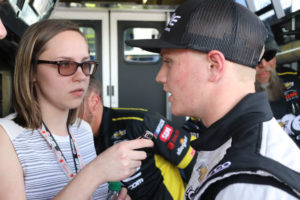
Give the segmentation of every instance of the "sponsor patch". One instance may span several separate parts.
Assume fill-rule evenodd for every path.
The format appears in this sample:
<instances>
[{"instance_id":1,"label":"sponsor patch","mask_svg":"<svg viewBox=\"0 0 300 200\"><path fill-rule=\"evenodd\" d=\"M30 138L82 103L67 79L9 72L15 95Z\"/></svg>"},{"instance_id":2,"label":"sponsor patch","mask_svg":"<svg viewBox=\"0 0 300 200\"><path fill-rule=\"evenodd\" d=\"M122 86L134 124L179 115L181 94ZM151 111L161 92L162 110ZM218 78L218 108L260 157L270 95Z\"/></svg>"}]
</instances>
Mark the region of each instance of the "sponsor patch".
<instances>
[{"instance_id":1,"label":"sponsor patch","mask_svg":"<svg viewBox=\"0 0 300 200\"><path fill-rule=\"evenodd\" d=\"M163 127L165 123L165 120L161 119L160 120L160 121L157 127L156 126L155 135L158 136L161 131L161 130Z\"/></svg>"},{"instance_id":2,"label":"sponsor patch","mask_svg":"<svg viewBox=\"0 0 300 200\"><path fill-rule=\"evenodd\" d=\"M175 146L172 142L169 142L167 145L168 149L173 150Z\"/></svg>"},{"instance_id":3,"label":"sponsor patch","mask_svg":"<svg viewBox=\"0 0 300 200\"><path fill-rule=\"evenodd\" d=\"M144 180L145 179L141 178L139 179L132 184L128 186L128 189L133 190L134 189L144 182Z\"/></svg>"},{"instance_id":4,"label":"sponsor patch","mask_svg":"<svg viewBox=\"0 0 300 200\"><path fill-rule=\"evenodd\" d=\"M230 167L231 166L231 162L229 161L228 161L224 163L219 165L210 172L207 177L208 178L226 169Z\"/></svg>"},{"instance_id":5,"label":"sponsor patch","mask_svg":"<svg viewBox=\"0 0 300 200\"><path fill-rule=\"evenodd\" d=\"M204 179L208 171L208 168L206 164L201 164L197 170L199 174L199 181L205 180Z\"/></svg>"},{"instance_id":6,"label":"sponsor patch","mask_svg":"<svg viewBox=\"0 0 300 200\"><path fill-rule=\"evenodd\" d=\"M173 137L172 137L170 142L169 142L167 146L169 148L167 149L173 150L175 146L175 144L179 135L179 130L176 130Z\"/></svg>"},{"instance_id":7,"label":"sponsor patch","mask_svg":"<svg viewBox=\"0 0 300 200\"><path fill-rule=\"evenodd\" d=\"M126 130L121 130L114 132L114 134L112 135L112 139L119 139L123 136L126 135Z\"/></svg>"},{"instance_id":8,"label":"sponsor patch","mask_svg":"<svg viewBox=\"0 0 300 200\"><path fill-rule=\"evenodd\" d=\"M298 98L298 94L296 90L287 90L289 91L285 91L284 93L286 101L290 101L294 99Z\"/></svg>"},{"instance_id":9,"label":"sponsor patch","mask_svg":"<svg viewBox=\"0 0 300 200\"><path fill-rule=\"evenodd\" d=\"M159 137L161 141L165 142L169 141L170 138L173 132L173 127L170 126L166 124L163 129L164 130L160 133Z\"/></svg>"},{"instance_id":10,"label":"sponsor patch","mask_svg":"<svg viewBox=\"0 0 300 200\"><path fill-rule=\"evenodd\" d=\"M179 135L179 130L176 130L174 135L171 140L173 143L176 143L177 139Z\"/></svg>"},{"instance_id":11,"label":"sponsor patch","mask_svg":"<svg viewBox=\"0 0 300 200\"><path fill-rule=\"evenodd\" d=\"M286 89L289 89L294 86L294 82L293 81L291 82L285 82L284 85Z\"/></svg>"},{"instance_id":12,"label":"sponsor patch","mask_svg":"<svg viewBox=\"0 0 300 200\"><path fill-rule=\"evenodd\" d=\"M177 154L178 156L181 155L182 151L187 147L187 143L188 139L185 135L184 138L181 138L180 141L181 146L177 149Z\"/></svg>"}]
</instances>

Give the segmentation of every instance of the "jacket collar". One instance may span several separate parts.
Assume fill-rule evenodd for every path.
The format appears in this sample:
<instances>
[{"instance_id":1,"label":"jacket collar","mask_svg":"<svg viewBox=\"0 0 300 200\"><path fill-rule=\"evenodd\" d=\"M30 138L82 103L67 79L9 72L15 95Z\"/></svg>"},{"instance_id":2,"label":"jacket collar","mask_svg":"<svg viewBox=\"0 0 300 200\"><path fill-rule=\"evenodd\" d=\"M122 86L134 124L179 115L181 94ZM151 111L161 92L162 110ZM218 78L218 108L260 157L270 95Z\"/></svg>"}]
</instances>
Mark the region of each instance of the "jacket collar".
<instances>
[{"instance_id":1,"label":"jacket collar","mask_svg":"<svg viewBox=\"0 0 300 200\"><path fill-rule=\"evenodd\" d=\"M268 100L267 96L265 92L261 92L259 93L249 94L242 99L238 104L223 117L207 128L204 132L199 134L199 138L191 142L192 147L198 151L202 150L206 151L215 150L236 134L242 134L246 130L251 127L257 125L258 123L270 120L273 116Z\"/></svg>"}]
</instances>

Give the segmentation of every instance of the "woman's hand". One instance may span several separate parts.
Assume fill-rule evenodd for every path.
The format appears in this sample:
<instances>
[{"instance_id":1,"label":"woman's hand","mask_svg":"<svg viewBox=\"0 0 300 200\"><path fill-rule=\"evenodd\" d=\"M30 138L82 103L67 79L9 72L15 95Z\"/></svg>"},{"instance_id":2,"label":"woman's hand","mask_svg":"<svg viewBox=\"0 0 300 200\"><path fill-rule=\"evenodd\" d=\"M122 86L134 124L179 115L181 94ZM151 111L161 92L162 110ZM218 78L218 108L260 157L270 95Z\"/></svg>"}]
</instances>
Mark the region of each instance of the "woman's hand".
<instances>
[{"instance_id":1,"label":"woman's hand","mask_svg":"<svg viewBox=\"0 0 300 200\"><path fill-rule=\"evenodd\" d=\"M95 161L97 164L97 170L98 176L104 178L105 182L114 181L119 181L125 179L129 177L136 172L137 168L141 166L142 161L147 157L147 153L138 149L150 147L154 145L152 141L147 139L134 139L136 140L123 141L114 145L106 150L97 157Z\"/></svg>"},{"instance_id":2,"label":"woman's hand","mask_svg":"<svg viewBox=\"0 0 300 200\"><path fill-rule=\"evenodd\" d=\"M120 194L118 198L118 200L131 200L131 198L127 193L127 189L128 188L122 187Z\"/></svg>"}]
</instances>

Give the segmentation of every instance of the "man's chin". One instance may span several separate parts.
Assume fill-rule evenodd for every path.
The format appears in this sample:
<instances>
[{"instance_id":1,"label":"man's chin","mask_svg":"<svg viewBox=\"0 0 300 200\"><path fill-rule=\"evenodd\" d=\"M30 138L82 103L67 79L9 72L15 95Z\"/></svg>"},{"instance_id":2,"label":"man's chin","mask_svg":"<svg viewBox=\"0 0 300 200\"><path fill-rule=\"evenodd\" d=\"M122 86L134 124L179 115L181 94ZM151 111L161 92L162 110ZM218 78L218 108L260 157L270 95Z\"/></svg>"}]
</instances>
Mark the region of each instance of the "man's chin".
<instances>
[{"instance_id":1,"label":"man's chin","mask_svg":"<svg viewBox=\"0 0 300 200\"><path fill-rule=\"evenodd\" d=\"M181 111L179 111L181 110L172 105L171 107L171 111L174 116L187 116Z\"/></svg>"}]
</instances>

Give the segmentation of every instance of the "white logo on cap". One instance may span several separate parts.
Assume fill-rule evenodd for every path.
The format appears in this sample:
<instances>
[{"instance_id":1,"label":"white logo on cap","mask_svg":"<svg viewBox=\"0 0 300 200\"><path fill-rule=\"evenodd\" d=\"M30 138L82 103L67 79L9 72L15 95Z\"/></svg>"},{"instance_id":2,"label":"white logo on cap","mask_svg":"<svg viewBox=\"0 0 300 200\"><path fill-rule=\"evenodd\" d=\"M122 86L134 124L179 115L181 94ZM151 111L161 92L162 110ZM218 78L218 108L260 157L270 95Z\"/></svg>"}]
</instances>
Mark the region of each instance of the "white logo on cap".
<instances>
[{"instance_id":1,"label":"white logo on cap","mask_svg":"<svg viewBox=\"0 0 300 200\"><path fill-rule=\"evenodd\" d=\"M175 24L176 23L177 23L180 18L181 20L181 16L177 15L176 14L175 12L173 15L172 15L167 27L166 26L165 31L170 32L172 26L173 27Z\"/></svg>"}]
</instances>

